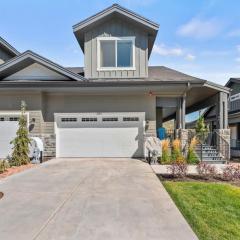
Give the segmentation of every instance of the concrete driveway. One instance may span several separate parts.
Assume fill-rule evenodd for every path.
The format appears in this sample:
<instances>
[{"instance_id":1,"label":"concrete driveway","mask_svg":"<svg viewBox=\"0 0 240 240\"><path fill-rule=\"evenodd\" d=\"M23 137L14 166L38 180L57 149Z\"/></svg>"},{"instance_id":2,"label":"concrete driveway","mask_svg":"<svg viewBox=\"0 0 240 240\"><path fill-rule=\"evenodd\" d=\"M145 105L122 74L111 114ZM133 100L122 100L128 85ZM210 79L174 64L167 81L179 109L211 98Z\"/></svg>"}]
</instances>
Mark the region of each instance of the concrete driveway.
<instances>
[{"instance_id":1,"label":"concrete driveway","mask_svg":"<svg viewBox=\"0 0 240 240\"><path fill-rule=\"evenodd\" d=\"M88 240L118 240L144 240L193 240L197 238L168 195L149 165L139 160L127 159L55 159L34 168L0 181L0 189L5 195L0 201L0 239L9 240L77 240L81 239Z\"/></svg>"}]
</instances>

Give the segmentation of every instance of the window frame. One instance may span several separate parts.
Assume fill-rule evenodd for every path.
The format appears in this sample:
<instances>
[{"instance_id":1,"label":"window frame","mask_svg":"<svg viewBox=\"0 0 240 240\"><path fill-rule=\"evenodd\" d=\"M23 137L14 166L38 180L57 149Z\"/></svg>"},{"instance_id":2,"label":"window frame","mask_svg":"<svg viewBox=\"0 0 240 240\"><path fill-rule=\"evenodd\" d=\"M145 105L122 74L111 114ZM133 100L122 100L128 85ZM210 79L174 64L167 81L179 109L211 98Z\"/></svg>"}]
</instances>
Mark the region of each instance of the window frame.
<instances>
[{"instance_id":1,"label":"window frame","mask_svg":"<svg viewBox=\"0 0 240 240\"><path fill-rule=\"evenodd\" d=\"M97 37L97 71L107 71L124 70L136 70L135 61L135 38L137 38L133 36L130 36L126 37ZM132 41L132 66L130 67L117 67L117 41L122 41ZM101 67L101 62L100 64L101 59L100 54L100 47L101 49L100 42L103 41L115 41L115 62L116 66L114 67Z\"/></svg>"}]
</instances>

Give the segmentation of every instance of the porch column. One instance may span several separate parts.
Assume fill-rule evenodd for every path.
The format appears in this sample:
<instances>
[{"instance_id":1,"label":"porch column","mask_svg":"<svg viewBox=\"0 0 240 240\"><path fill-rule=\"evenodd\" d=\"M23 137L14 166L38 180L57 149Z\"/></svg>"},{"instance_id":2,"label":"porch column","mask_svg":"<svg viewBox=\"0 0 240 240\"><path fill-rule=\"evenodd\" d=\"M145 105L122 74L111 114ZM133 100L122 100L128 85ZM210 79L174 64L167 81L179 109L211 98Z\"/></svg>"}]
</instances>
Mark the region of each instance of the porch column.
<instances>
[{"instance_id":1,"label":"porch column","mask_svg":"<svg viewBox=\"0 0 240 240\"><path fill-rule=\"evenodd\" d=\"M176 113L176 129L181 129L182 127L182 120L181 113L182 115L181 104L181 98L179 98L178 101Z\"/></svg>"},{"instance_id":2,"label":"porch column","mask_svg":"<svg viewBox=\"0 0 240 240\"><path fill-rule=\"evenodd\" d=\"M162 126L163 120L162 122L163 112L163 108L161 107L157 107L156 110L156 129L163 127Z\"/></svg>"},{"instance_id":3,"label":"porch column","mask_svg":"<svg viewBox=\"0 0 240 240\"><path fill-rule=\"evenodd\" d=\"M176 114L176 128L179 129L185 129L185 123L186 107L186 95L182 96L184 97L179 98L178 103Z\"/></svg>"},{"instance_id":4,"label":"porch column","mask_svg":"<svg viewBox=\"0 0 240 240\"><path fill-rule=\"evenodd\" d=\"M181 100L182 105L181 109L182 107L182 112L181 116L182 120L182 129L185 129L185 124L186 110L186 95L185 93Z\"/></svg>"},{"instance_id":5,"label":"porch column","mask_svg":"<svg viewBox=\"0 0 240 240\"><path fill-rule=\"evenodd\" d=\"M217 126L217 129L226 129L228 126L228 94L223 92L219 92L218 95L216 107Z\"/></svg>"}]
</instances>

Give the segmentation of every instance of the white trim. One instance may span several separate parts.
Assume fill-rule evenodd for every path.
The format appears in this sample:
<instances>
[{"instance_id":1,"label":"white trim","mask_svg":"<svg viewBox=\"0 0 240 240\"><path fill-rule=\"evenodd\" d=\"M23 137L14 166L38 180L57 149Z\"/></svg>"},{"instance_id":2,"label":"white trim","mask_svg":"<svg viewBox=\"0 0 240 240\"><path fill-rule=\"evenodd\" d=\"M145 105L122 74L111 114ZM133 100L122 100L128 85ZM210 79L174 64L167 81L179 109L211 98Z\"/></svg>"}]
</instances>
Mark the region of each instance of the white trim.
<instances>
[{"instance_id":1,"label":"white trim","mask_svg":"<svg viewBox=\"0 0 240 240\"><path fill-rule=\"evenodd\" d=\"M0 111L0 116L3 115L16 115L20 116L21 115L21 111ZM29 128L30 122L29 112L25 112L25 114L27 117L27 125Z\"/></svg>"},{"instance_id":2,"label":"white trim","mask_svg":"<svg viewBox=\"0 0 240 240\"><path fill-rule=\"evenodd\" d=\"M116 71L116 70L120 71L129 70L136 70L135 61L135 36L130 36L126 37L97 37L97 71ZM132 67L117 67L117 41L120 40L132 41ZM112 41L110 40L115 41L115 61L116 67L100 67L100 41Z\"/></svg>"}]
</instances>

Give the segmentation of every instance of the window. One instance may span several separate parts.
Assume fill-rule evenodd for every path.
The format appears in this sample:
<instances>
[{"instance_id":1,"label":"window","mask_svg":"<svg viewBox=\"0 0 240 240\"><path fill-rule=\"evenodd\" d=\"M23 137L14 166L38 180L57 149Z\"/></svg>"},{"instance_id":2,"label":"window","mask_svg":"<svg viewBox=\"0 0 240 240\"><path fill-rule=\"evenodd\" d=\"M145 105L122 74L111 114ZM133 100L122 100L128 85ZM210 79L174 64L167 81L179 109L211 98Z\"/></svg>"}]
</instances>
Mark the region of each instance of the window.
<instances>
[{"instance_id":1,"label":"window","mask_svg":"<svg viewBox=\"0 0 240 240\"><path fill-rule=\"evenodd\" d=\"M111 118L111 117L107 118L102 118L102 121L105 122L114 122L118 121L118 118L114 117Z\"/></svg>"},{"instance_id":2,"label":"window","mask_svg":"<svg viewBox=\"0 0 240 240\"><path fill-rule=\"evenodd\" d=\"M98 43L98 70L134 70L135 68L135 58L134 54L135 50L135 37L101 37L97 39Z\"/></svg>"},{"instance_id":3,"label":"window","mask_svg":"<svg viewBox=\"0 0 240 240\"><path fill-rule=\"evenodd\" d=\"M19 119L19 117L11 117L10 116L9 121L18 121Z\"/></svg>"},{"instance_id":4,"label":"window","mask_svg":"<svg viewBox=\"0 0 240 240\"><path fill-rule=\"evenodd\" d=\"M0 117L0 121L5 121L5 118L4 117Z\"/></svg>"},{"instance_id":5,"label":"window","mask_svg":"<svg viewBox=\"0 0 240 240\"><path fill-rule=\"evenodd\" d=\"M97 122L97 118L82 118L82 122Z\"/></svg>"},{"instance_id":6,"label":"window","mask_svg":"<svg viewBox=\"0 0 240 240\"><path fill-rule=\"evenodd\" d=\"M139 121L139 118L137 117L123 117L123 121Z\"/></svg>"},{"instance_id":7,"label":"window","mask_svg":"<svg viewBox=\"0 0 240 240\"><path fill-rule=\"evenodd\" d=\"M64 122L77 122L77 118L61 118L61 121Z\"/></svg>"}]
</instances>

